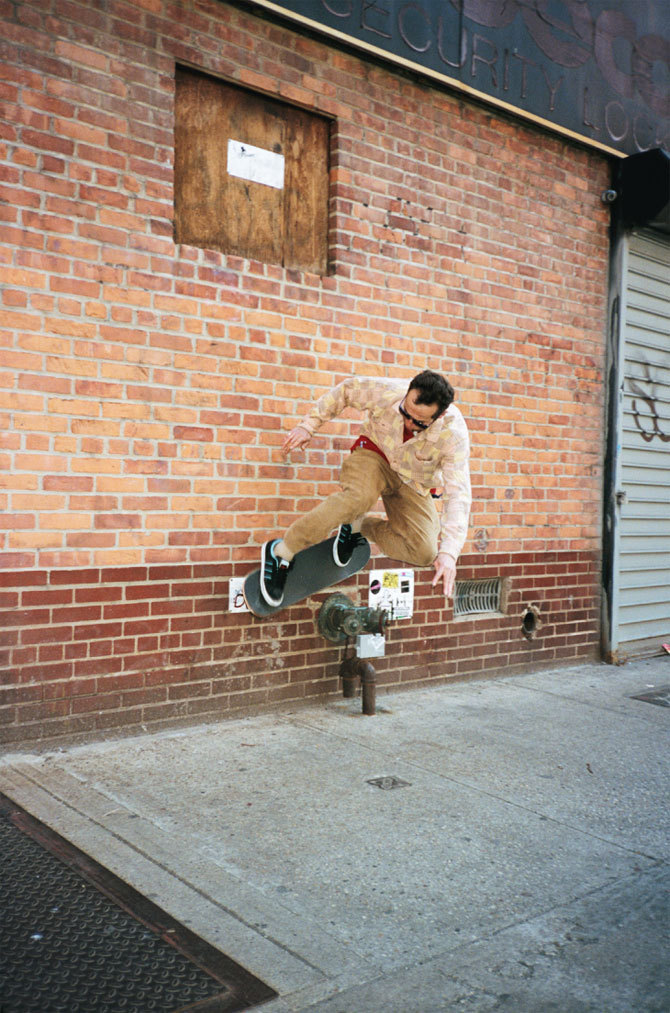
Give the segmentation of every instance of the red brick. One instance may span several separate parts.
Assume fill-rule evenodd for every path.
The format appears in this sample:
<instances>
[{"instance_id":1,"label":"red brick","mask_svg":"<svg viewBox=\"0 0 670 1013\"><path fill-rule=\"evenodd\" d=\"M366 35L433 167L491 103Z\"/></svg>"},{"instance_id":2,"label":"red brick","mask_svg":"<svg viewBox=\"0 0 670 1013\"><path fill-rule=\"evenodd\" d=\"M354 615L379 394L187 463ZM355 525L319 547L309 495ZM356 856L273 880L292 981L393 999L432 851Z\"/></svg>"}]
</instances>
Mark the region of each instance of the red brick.
<instances>
[{"instance_id":1,"label":"red brick","mask_svg":"<svg viewBox=\"0 0 670 1013\"><path fill-rule=\"evenodd\" d=\"M97 716L100 711L114 708L118 709L121 703L121 697L118 693L108 695L106 694L96 693L89 696L76 697L71 700L71 710L72 714L78 714L86 712L93 713Z\"/></svg>"},{"instance_id":2,"label":"red brick","mask_svg":"<svg viewBox=\"0 0 670 1013\"><path fill-rule=\"evenodd\" d=\"M26 608L37 606L63 605L71 603L73 599L73 590L65 588L55 589L40 587L39 589L33 590L24 590L21 595L21 604Z\"/></svg>"},{"instance_id":3,"label":"red brick","mask_svg":"<svg viewBox=\"0 0 670 1013\"><path fill-rule=\"evenodd\" d=\"M127 584L133 582L145 581L147 577L147 569L144 567L117 567L115 568L103 568L101 571L101 583L105 584L110 583L116 583Z\"/></svg>"}]
</instances>

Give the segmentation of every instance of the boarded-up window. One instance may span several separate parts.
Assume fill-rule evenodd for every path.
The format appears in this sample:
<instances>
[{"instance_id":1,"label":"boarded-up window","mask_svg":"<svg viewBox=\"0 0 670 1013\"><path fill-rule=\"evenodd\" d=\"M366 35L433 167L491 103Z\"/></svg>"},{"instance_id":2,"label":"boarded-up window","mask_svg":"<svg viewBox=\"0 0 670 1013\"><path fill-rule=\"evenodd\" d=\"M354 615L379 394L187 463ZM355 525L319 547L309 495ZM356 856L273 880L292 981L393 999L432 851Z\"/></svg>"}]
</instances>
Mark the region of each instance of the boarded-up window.
<instances>
[{"instance_id":1,"label":"boarded-up window","mask_svg":"<svg viewBox=\"0 0 670 1013\"><path fill-rule=\"evenodd\" d=\"M190 70L178 67L176 78L175 140L175 241L321 274L327 273L328 239L328 177L329 121L325 118Z\"/></svg>"}]
</instances>

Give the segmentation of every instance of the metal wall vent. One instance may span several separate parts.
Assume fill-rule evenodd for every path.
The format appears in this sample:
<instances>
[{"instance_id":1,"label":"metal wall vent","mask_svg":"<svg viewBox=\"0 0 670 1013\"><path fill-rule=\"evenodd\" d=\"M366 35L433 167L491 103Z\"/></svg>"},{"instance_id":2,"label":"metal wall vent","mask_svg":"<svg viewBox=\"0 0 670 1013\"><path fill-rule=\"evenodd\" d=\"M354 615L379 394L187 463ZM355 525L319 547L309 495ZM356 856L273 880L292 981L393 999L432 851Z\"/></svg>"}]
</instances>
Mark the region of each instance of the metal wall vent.
<instances>
[{"instance_id":1,"label":"metal wall vent","mask_svg":"<svg viewBox=\"0 0 670 1013\"><path fill-rule=\"evenodd\" d=\"M461 616L495 612L501 612L501 594L502 582L500 578L486 580L472 581L456 581L454 600L454 616Z\"/></svg>"}]
</instances>

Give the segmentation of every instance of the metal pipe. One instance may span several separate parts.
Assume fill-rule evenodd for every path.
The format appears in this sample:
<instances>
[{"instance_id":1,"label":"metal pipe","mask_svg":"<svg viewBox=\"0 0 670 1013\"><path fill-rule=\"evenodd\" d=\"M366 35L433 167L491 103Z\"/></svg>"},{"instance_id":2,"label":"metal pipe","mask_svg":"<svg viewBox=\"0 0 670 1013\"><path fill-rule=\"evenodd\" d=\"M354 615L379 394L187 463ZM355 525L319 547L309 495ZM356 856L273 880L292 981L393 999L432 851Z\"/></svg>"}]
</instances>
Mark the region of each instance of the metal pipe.
<instances>
[{"instance_id":1,"label":"metal pipe","mask_svg":"<svg viewBox=\"0 0 670 1013\"><path fill-rule=\"evenodd\" d=\"M356 688L359 676L358 671L358 660L355 654L350 656L345 656L340 666L339 674L342 681L343 693L343 698L354 698L356 695Z\"/></svg>"},{"instance_id":2,"label":"metal pipe","mask_svg":"<svg viewBox=\"0 0 670 1013\"><path fill-rule=\"evenodd\" d=\"M370 662L358 660L358 671L361 682L362 704L362 714L373 717L376 713L376 673L374 668Z\"/></svg>"}]
</instances>

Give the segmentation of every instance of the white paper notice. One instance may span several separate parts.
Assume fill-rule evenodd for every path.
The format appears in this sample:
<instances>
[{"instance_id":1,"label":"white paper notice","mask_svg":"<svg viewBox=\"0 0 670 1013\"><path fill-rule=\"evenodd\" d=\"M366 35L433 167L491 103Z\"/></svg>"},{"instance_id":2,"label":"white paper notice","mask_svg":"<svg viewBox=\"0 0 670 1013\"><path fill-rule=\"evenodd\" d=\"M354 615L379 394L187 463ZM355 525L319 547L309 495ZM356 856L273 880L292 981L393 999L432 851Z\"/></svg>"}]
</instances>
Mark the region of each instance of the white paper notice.
<instances>
[{"instance_id":1,"label":"white paper notice","mask_svg":"<svg viewBox=\"0 0 670 1013\"><path fill-rule=\"evenodd\" d=\"M283 189L284 183L285 160L283 155L229 138L228 143L227 170L230 175L278 189Z\"/></svg>"},{"instance_id":2,"label":"white paper notice","mask_svg":"<svg viewBox=\"0 0 670 1013\"><path fill-rule=\"evenodd\" d=\"M394 620L413 617L414 586L414 570L397 569L399 570L374 570L369 572L369 606L386 610Z\"/></svg>"}]
</instances>

